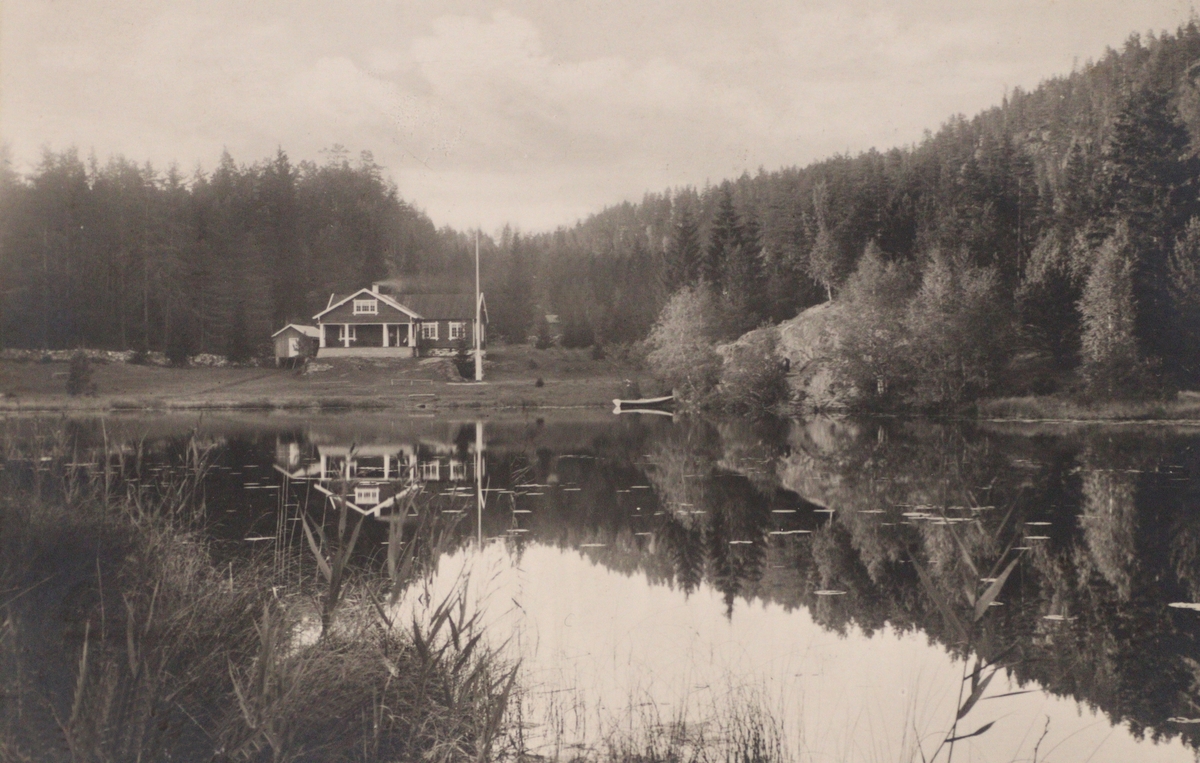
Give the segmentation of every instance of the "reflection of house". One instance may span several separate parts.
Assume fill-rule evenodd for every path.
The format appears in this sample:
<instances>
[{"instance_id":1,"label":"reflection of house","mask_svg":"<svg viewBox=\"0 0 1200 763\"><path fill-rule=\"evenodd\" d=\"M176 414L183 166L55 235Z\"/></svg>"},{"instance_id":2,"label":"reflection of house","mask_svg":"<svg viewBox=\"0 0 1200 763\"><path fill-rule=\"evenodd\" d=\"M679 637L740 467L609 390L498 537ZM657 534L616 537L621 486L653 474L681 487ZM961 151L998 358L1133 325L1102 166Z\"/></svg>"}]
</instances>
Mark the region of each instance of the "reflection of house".
<instances>
[{"instance_id":1,"label":"reflection of house","mask_svg":"<svg viewBox=\"0 0 1200 763\"><path fill-rule=\"evenodd\" d=\"M417 436L406 442L371 443L319 442L309 445L281 440L276 443L276 468L293 479L310 479L316 481L318 489L337 500L346 500L352 507L363 513L379 515L394 504L395 498L409 488L434 487L433 483L449 487L446 483L469 483L475 480L475 453L477 440L462 438L461 431L457 442Z\"/></svg>"},{"instance_id":2,"label":"reflection of house","mask_svg":"<svg viewBox=\"0 0 1200 763\"><path fill-rule=\"evenodd\" d=\"M461 345L473 347L476 307L472 295L439 294L390 295L382 284L377 283L351 294L331 295L326 308L316 315L320 357L411 357L419 355L451 354ZM486 306L480 294L480 311L486 323ZM481 346L486 335L479 326Z\"/></svg>"},{"instance_id":3,"label":"reflection of house","mask_svg":"<svg viewBox=\"0 0 1200 763\"><path fill-rule=\"evenodd\" d=\"M353 447L334 445L317 445L319 459L313 472L321 481L354 480L424 482L461 482L473 479L473 458L454 449L431 448L428 443L411 444L366 445Z\"/></svg>"}]
</instances>

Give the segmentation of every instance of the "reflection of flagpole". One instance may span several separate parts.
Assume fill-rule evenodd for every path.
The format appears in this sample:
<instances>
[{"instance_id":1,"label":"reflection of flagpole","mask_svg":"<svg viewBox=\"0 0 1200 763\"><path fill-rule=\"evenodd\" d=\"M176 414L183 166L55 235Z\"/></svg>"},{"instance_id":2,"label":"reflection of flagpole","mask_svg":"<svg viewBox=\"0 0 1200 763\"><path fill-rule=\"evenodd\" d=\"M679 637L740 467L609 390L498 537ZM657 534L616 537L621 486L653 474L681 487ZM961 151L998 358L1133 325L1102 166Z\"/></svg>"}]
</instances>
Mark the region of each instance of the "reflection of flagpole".
<instances>
[{"instance_id":1,"label":"reflection of flagpole","mask_svg":"<svg viewBox=\"0 0 1200 763\"><path fill-rule=\"evenodd\" d=\"M484 504L484 499L482 478L483 466L483 422L480 420L475 423L476 431L475 462L475 476L477 491L477 539L480 547L482 547L483 534L482 529L482 515Z\"/></svg>"},{"instance_id":2,"label":"reflection of flagpole","mask_svg":"<svg viewBox=\"0 0 1200 763\"><path fill-rule=\"evenodd\" d=\"M475 250L475 320L474 329L475 381L483 381L483 372L481 354L481 339L480 335L482 327L481 318L480 268L479 261L479 229L476 233Z\"/></svg>"}]
</instances>

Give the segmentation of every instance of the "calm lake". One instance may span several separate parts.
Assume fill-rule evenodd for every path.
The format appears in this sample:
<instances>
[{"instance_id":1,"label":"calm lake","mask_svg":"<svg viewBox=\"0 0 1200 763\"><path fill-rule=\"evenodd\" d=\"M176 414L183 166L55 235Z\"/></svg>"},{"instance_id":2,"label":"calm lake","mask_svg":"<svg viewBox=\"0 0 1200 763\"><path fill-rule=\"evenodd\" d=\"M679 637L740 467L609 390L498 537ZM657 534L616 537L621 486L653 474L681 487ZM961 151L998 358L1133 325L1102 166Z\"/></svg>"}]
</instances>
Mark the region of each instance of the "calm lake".
<instances>
[{"instance_id":1,"label":"calm lake","mask_svg":"<svg viewBox=\"0 0 1200 763\"><path fill-rule=\"evenodd\" d=\"M921 420L724 421L600 413L490 418L410 418L384 414L260 415L207 414L187 417L11 418L0 421L4 442L57 437L80 465L95 464L106 447L120 453L126 480L149 480L194 441L209 449L212 467L204 481L209 531L224 554L252 553L274 544L305 544L298 517L327 518L332 501L347 500L367 518L358 550L365 561L382 558L391 525L408 521L394 495L415 483L429 509L457 518L456 538L419 600L465 584L485 616L488 637L522 659L520 712L530 748L565 760L618 737L645 738L687 726L717 740L739 723L762 722L778 728L795 759L818 761L911 761L955 737L955 761L1195 761L1200 740L1200 610L1200 575L1200 429L939 423Z\"/></svg>"}]
</instances>

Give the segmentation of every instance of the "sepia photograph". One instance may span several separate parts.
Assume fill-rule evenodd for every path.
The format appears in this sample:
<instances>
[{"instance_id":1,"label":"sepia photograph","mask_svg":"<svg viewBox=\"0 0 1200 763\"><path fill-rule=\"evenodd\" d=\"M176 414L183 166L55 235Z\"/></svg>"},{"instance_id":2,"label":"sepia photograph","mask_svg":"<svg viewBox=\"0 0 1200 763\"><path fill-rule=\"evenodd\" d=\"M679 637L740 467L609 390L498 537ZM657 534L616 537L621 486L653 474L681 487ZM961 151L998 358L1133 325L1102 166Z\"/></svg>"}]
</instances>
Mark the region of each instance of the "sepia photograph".
<instances>
[{"instance_id":1,"label":"sepia photograph","mask_svg":"<svg viewBox=\"0 0 1200 763\"><path fill-rule=\"evenodd\" d=\"M576 0L0 0L0 763L1195 763L1200 760L1200 15L1188 0Z\"/></svg>"}]
</instances>

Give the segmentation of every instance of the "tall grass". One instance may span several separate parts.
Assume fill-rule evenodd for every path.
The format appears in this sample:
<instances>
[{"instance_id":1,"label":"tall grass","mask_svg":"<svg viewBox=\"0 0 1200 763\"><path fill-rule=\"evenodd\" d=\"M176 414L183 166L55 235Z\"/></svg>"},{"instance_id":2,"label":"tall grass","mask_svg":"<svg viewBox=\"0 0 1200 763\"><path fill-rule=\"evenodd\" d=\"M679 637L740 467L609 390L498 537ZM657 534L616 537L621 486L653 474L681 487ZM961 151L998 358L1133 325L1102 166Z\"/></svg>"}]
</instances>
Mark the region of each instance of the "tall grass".
<instances>
[{"instance_id":1,"label":"tall grass","mask_svg":"<svg viewBox=\"0 0 1200 763\"><path fill-rule=\"evenodd\" d=\"M0 505L0 759L52 761L195 760L246 761L483 760L496 755L506 737L506 708L517 673L481 640L477 623L455 594L433 607L422 625L393 623L379 604L418 578L446 535L433 519L422 520L411 537L396 528L387 565L350 562L354 544L342 523L323 549L310 528L315 548L277 548L221 559L203 530L206 507L202 482L210 454L194 437L177 461L153 478L139 468L146 458L142 445L106 445L96 464L83 468L63 438L47 430L37 437L5 440ZM331 558L340 565L337 585L319 564L301 577L302 556L316 550L329 573ZM319 638L312 638L314 620L321 623Z\"/></svg>"}]
</instances>

